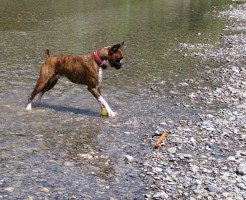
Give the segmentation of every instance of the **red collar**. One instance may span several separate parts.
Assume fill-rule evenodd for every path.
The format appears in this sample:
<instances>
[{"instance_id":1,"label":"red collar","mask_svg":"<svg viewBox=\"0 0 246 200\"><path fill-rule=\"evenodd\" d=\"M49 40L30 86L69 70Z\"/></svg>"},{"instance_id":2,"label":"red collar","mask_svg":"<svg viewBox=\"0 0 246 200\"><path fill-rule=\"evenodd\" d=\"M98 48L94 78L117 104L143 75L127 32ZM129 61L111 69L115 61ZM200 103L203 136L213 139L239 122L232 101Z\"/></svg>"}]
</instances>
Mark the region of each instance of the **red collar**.
<instances>
[{"instance_id":1,"label":"red collar","mask_svg":"<svg viewBox=\"0 0 246 200\"><path fill-rule=\"evenodd\" d=\"M99 66L100 67L102 67L104 69L108 68L107 67L103 62L98 55L98 51L94 51L96 52L93 52L93 57L96 62Z\"/></svg>"}]
</instances>

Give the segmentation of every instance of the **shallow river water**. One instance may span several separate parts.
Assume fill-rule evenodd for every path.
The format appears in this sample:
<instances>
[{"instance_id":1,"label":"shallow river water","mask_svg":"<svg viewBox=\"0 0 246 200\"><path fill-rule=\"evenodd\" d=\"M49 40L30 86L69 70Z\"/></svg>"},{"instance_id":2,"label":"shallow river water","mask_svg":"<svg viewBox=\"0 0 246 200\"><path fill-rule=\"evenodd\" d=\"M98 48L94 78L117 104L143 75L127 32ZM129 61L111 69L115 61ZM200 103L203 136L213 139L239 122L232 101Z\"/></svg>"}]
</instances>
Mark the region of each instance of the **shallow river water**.
<instances>
[{"instance_id":1,"label":"shallow river water","mask_svg":"<svg viewBox=\"0 0 246 200\"><path fill-rule=\"evenodd\" d=\"M180 43L213 43L219 41L219 37L224 25L223 21L216 19L216 11L231 1L186 1L178 0L170 1L166 0L102 1L91 0L55 1L12 1L0 0L0 44L1 48L0 69L0 124L0 199L107 199L111 198L122 199L142 199L145 187L141 182L137 166L141 163L141 155L152 150L152 145L145 139L154 132L154 127L165 120L166 116L170 119L186 117L195 119L195 110L187 109L181 110L175 107L177 97L184 95L193 88L191 82L188 88L186 83L188 79L195 83L199 78L199 72L205 64L195 58L185 57L183 52L179 52ZM125 68L118 71L111 69L105 70L102 90L103 95L110 105L118 114L115 118L109 118L101 117L97 101L87 91L85 86L72 84L65 78L60 79L54 89L46 93L41 102L34 100L32 111L24 111L28 96L33 88L39 73L39 67L44 59L44 50L49 47L52 54L74 54L91 53L96 49L115 44L125 40L125 45L123 49L125 60ZM130 155L134 157L134 162L129 164L125 162L125 155Z\"/></svg>"}]
</instances>

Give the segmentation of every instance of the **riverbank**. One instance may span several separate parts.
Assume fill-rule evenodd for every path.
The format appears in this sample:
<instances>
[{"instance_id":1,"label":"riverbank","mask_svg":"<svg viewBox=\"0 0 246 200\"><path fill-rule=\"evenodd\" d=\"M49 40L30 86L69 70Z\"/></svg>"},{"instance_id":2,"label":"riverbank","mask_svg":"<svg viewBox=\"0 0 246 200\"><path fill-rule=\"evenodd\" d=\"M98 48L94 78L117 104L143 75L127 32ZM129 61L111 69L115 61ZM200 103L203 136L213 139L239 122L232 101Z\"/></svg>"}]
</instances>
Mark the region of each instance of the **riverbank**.
<instances>
[{"instance_id":1,"label":"riverbank","mask_svg":"<svg viewBox=\"0 0 246 200\"><path fill-rule=\"evenodd\" d=\"M152 199L236 199L240 200L246 199L246 112L246 19L246 5L239 5L231 6L229 10L219 13L219 17L227 18L231 23L226 27L219 43L214 45L215 48L207 49L194 53L196 50L196 45L184 45L191 48L185 50L186 56L195 56L202 60L212 60L218 67L210 66L206 66L204 70L204 76L206 80L211 82L210 86L201 84L197 86L197 90L183 97L181 105L188 107L196 105L201 105L198 114L198 120L192 120L166 121L164 117L156 129L156 135L161 134L161 130L168 131L168 136L164 139L161 148L144 155L144 161L141 167L141 178L147 185L145 199ZM148 139L153 142L160 136L156 136Z\"/></svg>"}]
</instances>

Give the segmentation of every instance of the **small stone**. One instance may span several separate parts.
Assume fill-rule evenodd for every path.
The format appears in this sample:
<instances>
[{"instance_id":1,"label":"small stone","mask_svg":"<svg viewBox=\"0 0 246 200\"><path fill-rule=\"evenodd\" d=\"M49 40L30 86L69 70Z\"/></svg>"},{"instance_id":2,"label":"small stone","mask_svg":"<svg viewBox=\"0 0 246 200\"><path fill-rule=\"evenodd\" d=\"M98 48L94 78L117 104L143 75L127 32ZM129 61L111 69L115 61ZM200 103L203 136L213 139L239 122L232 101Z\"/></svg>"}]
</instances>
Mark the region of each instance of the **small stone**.
<instances>
[{"instance_id":1,"label":"small stone","mask_svg":"<svg viewBox=\"0 0 246 200\"><path fill-rule=\"evenodd\" d=\"M235 161L237 159L233 156L231 156L226 159L230 161Z\"/></svg>"},{"instance_id":2,"label":"small stone","mask_svg":"<svg viewBox=\"0 0 246 200\"><path fill-rule=\"evenodd\" d=\"M237 187L241 189L241 190L245 190L246 192L246 188L245 184L241 183L237 184Z\"/></svg>"},{"instance_id":3,"label":"small stone","mask_svg":"<svg viewBox=\"0 0 246 200\"><path fill-rule=\"evenodd\" d=\"M192 158L192 155L190 154L183 154L183 157L186 158Z\"/></svg>"},{"instance_id":4,"label":"small stone","mask_svg":"<svg viewBox=\"0 0 246 200\"><path fill-rule=\"evenodd\" d=\"M170 147L172 148L168 148L167 151L172 154L176 153L176 149L177 151L176 147Z\"/></svg>"},{"instance_id":5,"label":"small stone","mask_svg":"<svg viewBox=\"0 0 246 200\"><path fill-rule=\"evenodd\" d=\"M240 151L240 153L242 156L246 156L246 151Z\"/></svg>"},{"instance_id":6,"label":"small stone","mask_svg":"<svg viewBox=\"0 0 246 200\"><path fill-rule=\"evenodd\" d=\"M86 159L90 159L88 160L93 159L93 156L90 154L78 154L78 156L83 158Z\"/></svg>"},{"instance_id":7,"label":"small stone","mask_svg":"<svg viewBox=\"0 0 246 200\"><path fill-rule=\"evenodd\" d=\"M49 189L44 187L40 187L39 190L43 192L48 193L49 191Z\"/></svg>"},{"instance_id":8,"label":"small stone","mask_svg":"<svg viewBox=\"0 0 246 200\"><path fill-rule=\"evenodd\" d=\"M134 160L135 159L131 156L129 155L126 155L124 161L125 159L125 161L127 164L133 162Z\"/></svg>"},{"instance_id":9,"label":"small stone","mask_svg":"<svg viewBox=\"0 0 246 200\"><path fill-rule=\"evenodd\" d=\"M209 185L207 188L208 191L211 192L216 193L220 193L221 189L215 185Z\"/></svg>"},{"instance_id":10,"label":"small stone","mask_svg":"<svg viewBox=\"0 0 246 200\"><path fill-rule=\"evenodd\" d=\"M242 136L241 134L239 140L243 141L246 140L246 134L243 134Z\"/></svg>"},{"instance_id":11,"label":"small stone","mask_svg":"<svg viewBox=\"0 0 246 200\"><path fill-rule=\"evenodd\" d=\"M238 165L240 166L237 167L237 173L241 175L246 175L246 163L242 163Z\"/></svg>"},{"instance_id":12,"label":"small stone","mask_svg":"<svg viewBox=\"0 0 246 200\"><path fill-rule=\"evenodd\" d=\"M200 195L200 194L204 193L204 191L199 189L195 189L197 190L194 190L194 192L196 195Z\"/></svg>"},{"instance_id":13,"label":"small stone","mask_svg":"<svg viewBox=\"0 0 246 200\"><path fill-rule=\"evenodd\" d=\"M181 82L180 84L179 82L179 86L188 87L189 85L189 84L185 82Z\"/></svg>"},{"instance_id":14,"label":"small stone","mask_svg":"<svg viewBox=\"0 0 246 200\"><path fill-rule=\"evenodd\" d=\"M207 117L210 118L214 118L214 116L210 114L207 114Z\"/></svg>"},{"instance_id":15,"label":"small stone","mask_svg":"<svg viewBox=\"0 0 246 200\"><path fill-rule=\"evenodd\" d=\"M106 189L110 189L110 186L106 185L108 186L105 186Z\"/></svg>"},{"instance_id":16,"label":"small stone","mask_svg":"<svg viewBox=\"0 0 246 200\"><path fill-rule=\"evenodd\" d=\"M212 127L206 127L205 129L209 131L215 131L216 129Z\"/></svg>"},{"instance_id":17,"label":"small stone","mask_svg":"<svg viewBox=\"0 0 246 200\"><path fill-rule=\"evenodd\" d=\"M76 200L76 196L74 195L68 198L70 200Z\"/></svg>"},{"instance_id":18,"label":"small stone","mask_svg":"<svg viewBox=\"0 0 246 200\"><path fill-rule=\"evenodd\" d=\"M196 140L192 137L191 136L190 140L193 145L196 145Z\"/></svg>"},{"instance_id":19,"label":"small stone","mask_svg":"<svg viewBox=\"0 0 246 200\"><path fill-rule=\"evenodd\" d=\"M183 128L183 131L186 132L191 132L191 129L189 128Z\"/></svg>"},{"instance_id":20,"label":"small stone","mask_svg":"<svg viewBox=\"0 0 246 200\"><path fill-rule=\"evenodd\" d=\"M162 168L158 167L154 167L152 168L153 172L157 173L162 172Z\"/></svg>"},{"instance_id":21,"label":"small stone","mask_svg":"<svg viewBox=\"0 0 246 200\"><path fill-rule=\"evenodd\" d=\"M64 165L68 167L73 167L74 165L74 163L66 161L65 163L64 161Z\"/></svg>"},{"instance_id":22,"label":"small stone","mask_svg":"<svg viewBox=\"0 0 246 200\"><path fill-rule=\"evenodd\" d=\"M173 95L179 95L180 93L180 92L172 90L169 92L169 93Z\"/></svg>"},{"instance_id":23,"label":"small stone","mask_svg":"<svg viewBox=\"0 0 246 200\"><path fill-rule=\"evenodd\" d=\"M226 198L227 196L228 198L229 193L228 192L224 192L223 191L222 196Z\"/></svg>"},{"instance_id":24,"label":"small stone","mask_svg":"<svg viewBox=\"0 0 246 200\"><path fill-rule=\"evenodd\" d=\"M197 185L201 185L203 183L199 180L197 180L195 181Z\"/></svg>"},{"instance_id":25,"label":"small stone","mask_svg":"<svg viewBox=\"0 0 246 200\"><path fill-rule=\"evenodd\" d=\"M34 200L33 197L29 196L26 198L24 199L26 200Z\"/></svg>"},{"instance_id":26,"label":"small stone","mask_svg":"<svg viewBox=\"0 0 246 200\"><path fill-rule=\"evenodd\" d=\"M195 173L199 171L199 167L195 165L191 167L191 171Z\"/></svg>"},{"instance_id":27,"label":"small stone","mask_svg":"<svg viewBox=\"0 0 246 200\"><path fill-rule=\"evenodd\" d=\"M3 189L5 190L3 191L9 192L13 192L14 190L14 188L12 187L7 187Z\"/></svg>"},{"instance_id":28,"label":"small stone","mask_svg":"<svg viewBox=\"0 0 246 200\"><path fill-rule=\"evenodd\" d=\"M164 192L159 192L153 195L154 200L155 199L159 198L163 199L167 199L168 197L168 195Z\"/></svg>"},{"instance_id":29,"label":"small stone","mask_svg":"<svg viewBox=\"0 0 246 200\"><path fill-rule=\"evenodd\" d=\"M168 124L164 121L160 123L159 122L159 126L166 126Z\"/></svg>"}]
</instances>

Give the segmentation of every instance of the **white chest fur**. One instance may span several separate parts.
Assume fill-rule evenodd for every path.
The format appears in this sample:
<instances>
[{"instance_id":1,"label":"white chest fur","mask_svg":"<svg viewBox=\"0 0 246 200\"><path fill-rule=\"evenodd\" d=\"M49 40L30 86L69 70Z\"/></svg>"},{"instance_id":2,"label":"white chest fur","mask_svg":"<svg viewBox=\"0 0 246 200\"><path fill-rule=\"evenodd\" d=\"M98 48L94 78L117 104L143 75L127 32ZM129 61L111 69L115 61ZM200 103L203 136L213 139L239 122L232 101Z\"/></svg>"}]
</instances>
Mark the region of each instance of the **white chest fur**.
<instances>
[{"instance_id":1,"label":"white chest fur","mask_svg":"<svg viewBox=\"0 0 246 200\"><path fill-rule=\"evenodd\" d=\"M100 66L99 71L99 85L101 85L103 77L103 70Z\"/></svg>"}]
</instances>

